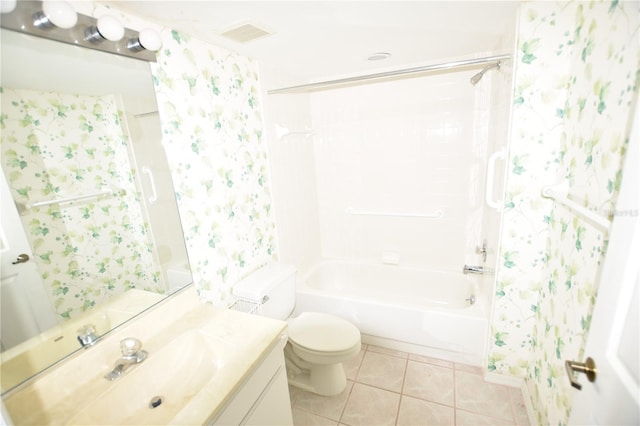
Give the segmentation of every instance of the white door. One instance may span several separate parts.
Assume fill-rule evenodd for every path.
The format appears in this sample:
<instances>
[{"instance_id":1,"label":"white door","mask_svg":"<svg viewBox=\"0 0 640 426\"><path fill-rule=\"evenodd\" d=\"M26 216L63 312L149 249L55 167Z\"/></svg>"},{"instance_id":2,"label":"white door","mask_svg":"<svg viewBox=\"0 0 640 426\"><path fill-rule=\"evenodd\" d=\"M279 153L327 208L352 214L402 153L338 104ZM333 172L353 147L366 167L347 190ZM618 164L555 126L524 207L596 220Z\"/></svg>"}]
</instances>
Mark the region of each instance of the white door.
<instances>
[{"instance_id":1,"label":"white door","mask_svg":"<svg viewBox=\"0 0 640 426\"><path fill-rule=\"evenodd\" d=\"M640 132L638 115L635 116L621 187L610 235L610 239L600 280L597 300L584 355L593 359L597 370L594 383L589 382L584 374L575 374L573 378L581 384L583 390L575 392L569 424L582 425L590 424L607 425L640 424L640 353L639 349L640 331L639 325L640 297L640 172Z\"/></svg>"},{"instance_id":2,"label":"white door","mask_svg":"<svg viewBox=\"0 0 640 426\"><path fill-rule=\"evenodd\" d=\"M32 252L10 192L4 173L0 173L0 192L1 216L0 239L1 274L0 289L0 333L2 349L5 350L57 324L54 313L43 285L42 279L33 258ZM21 257L28 256L29 260L15 263Z\"/></svg>"}]
</instances>

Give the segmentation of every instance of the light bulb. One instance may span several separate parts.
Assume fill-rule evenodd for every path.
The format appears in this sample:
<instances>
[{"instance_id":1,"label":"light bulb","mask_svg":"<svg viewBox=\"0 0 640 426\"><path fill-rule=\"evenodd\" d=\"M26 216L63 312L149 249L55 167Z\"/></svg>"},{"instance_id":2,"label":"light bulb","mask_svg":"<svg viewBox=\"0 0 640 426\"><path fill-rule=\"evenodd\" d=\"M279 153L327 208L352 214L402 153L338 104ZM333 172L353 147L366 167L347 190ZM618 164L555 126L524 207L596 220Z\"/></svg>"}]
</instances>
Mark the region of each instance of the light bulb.
<instances>
[{"instance_id":1,"label":"light bulb","mask_svg":"<svg viewBox=\"0 0 640 426\"><path fill-rule=\"evenodd\" d=\"M123 26L118 19L110 15L105 15L98 18L97 23L97 28L101 36L106 39L112 41L116 41L120 40L124 36L125 30Z\"/></svg>"},{"instance_id":2,"label":"light bulb","mask_svg":"<svg viewBox=\"0 0 640 426\"><path fill-rule=\"evenodd\" d=\"M66 29L74 27L77 22L77 14L73 8L65 1L54 1L50 0L48 1L43 1L42 7L44 16L49 23L61 28ZM41 25L47 26L43 21ZM37 23L36 26L40 26Z\"/></svg>"},{"instance_id":3,"label":"light bulb","mask_svg":"<svg viewBox=\"0 0 640 426\"><path fill-rule=\"evenodd\" d=\"M141 45L146 49L152 51L157 51L161 48L162 44L161 38L157 31L150 29L143 29L139 34L139 40Z\"/></svg>"},{"instance_id":4,"label":"light bulb","mask_svg":"<svg viewBox=\"0 0 640 426\"><path fill-rule=\"evenodd\" d=\"M1 0L0 3L0 13L7 14L7 13L11 13L15 8L17 4L17 0Z\"/></svg>"},{"instance_id":5,"label":"light bulb","mask_svg":"<svg viewBox=\"0 0 640 426\"><path fill-rule=\"evenodd\" d=\"M138 52L143 50L156 51L160 49L162 45L162 41L158 32L152 29L144 29L140 31L137 39L129 39L127 45L128 49L134 52Z\"/></svg>"}]
</instances>

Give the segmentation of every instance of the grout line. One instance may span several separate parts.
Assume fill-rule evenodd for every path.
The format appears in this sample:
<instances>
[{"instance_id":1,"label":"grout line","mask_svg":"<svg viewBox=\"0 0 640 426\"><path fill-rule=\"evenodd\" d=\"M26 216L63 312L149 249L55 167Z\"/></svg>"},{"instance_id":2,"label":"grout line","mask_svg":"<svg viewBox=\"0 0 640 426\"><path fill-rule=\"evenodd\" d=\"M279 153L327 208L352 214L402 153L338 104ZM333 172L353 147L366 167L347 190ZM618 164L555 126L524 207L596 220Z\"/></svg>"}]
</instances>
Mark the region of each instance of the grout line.
<instances>
[{"instance_id":1,"label":"grout line","mask_svg":"<svg viewBox=\"0 0 640 426\"><path fill-rule=\"evenodd\" d=\"M406 380L408 369L409 356L407 354L407 358L405 360L404 372L400 389L400 397L396 413L395 423L397 426L399 419L400 409L401 409L403 398L406 396L404 392Z\"/></svg>"},{"instance_id":2,"label":"grout line","mask_svg":"<svg viewBox=\"0 0 640 426\"><path fill-rule=\"evenodd\" d=\"M342 422L342 419L346 410L346 408L352 395L353 390L355 386L355 381L354 381L349 391L343 407L338 417L337 424L347 424Z\"/></svg>"},{"instance_id":3,"label":"grout line","mask_svg":"<svg viewBox=\"0 0 640 426\"><path fill-rule=\"evenodd\" d=\"M400 410L404 398L413 398L453 409L453 415L454 425L458 421L457 414L457 386L458 372L478 375L476 373L462 369L457 369L458 365L454 362L451 367L427 362L417 359L411 359L409 352L406 357L383 352L369 351L370 345L368 346L362 350L362 357L356 368L354 379L348 379L352 384L351 388L346 396L344 405L341 410L337 421L295 405L301 395L297 395L292 402L292 407L305 412L309 413L340 425L348 425L342 421L348 405L352 396L355 385L357 384L374 388L384 391L399 395L399 400L395 416L395 424L398 425ZM405 393L405 387L407 380L409 361L433 367L446 369L451 371L453 375L453 387L452 391L453 397L452 405L449 405L427 399L417 396L413 396ZM404 371L399 392L359 381L358 377L359 373L362 368L367 351L377 355L386 356L405 360L404 367ZM507 389L509 401L511 416L513 423L517 425L516 416L516 409L513 395ZM466 409L459 409L462 411L496 420L507 420Z\"/></svg>"},{"instance_id":4,"label":"grout line","mask_svg":"<svg viewBox=\"0 0 640 426\"><path fill-rule=\"evenodd\" d=\"M397 426L399 421L399 416L400 410L402 403L403 399L405 396L404 394L400 394L400 400L399 398L398 406L396 412L394 425L396 425Z\"/></svg>"},{"instance_id":5,"label":"grout line","mask_svg":"<svg viewBox=\"0 0 640 426\"><path fill-rule=\"evenodd\" d=\"M457 395L456 390L457 386L457 377L456 373L457 371L455 367L455 363L454 362L453 375L453 415L454 425L457 425Z\"/></svg>"},{"instance_id":6,"label":"grout line","mask_svg":"<svg viewBox=\"0 0 640 426\"><path fill-rule=\"evenodd\" d=\"M314 416L319 417L333 423L334 421L337 424L341 422L339 420L335 420L320 414L314 412L304 408L299 407L292 407L292 411L294 408L296 409L313 415ZM298 426L296 425L294 424L294 426Z\"/></svg>"}]
</instances>

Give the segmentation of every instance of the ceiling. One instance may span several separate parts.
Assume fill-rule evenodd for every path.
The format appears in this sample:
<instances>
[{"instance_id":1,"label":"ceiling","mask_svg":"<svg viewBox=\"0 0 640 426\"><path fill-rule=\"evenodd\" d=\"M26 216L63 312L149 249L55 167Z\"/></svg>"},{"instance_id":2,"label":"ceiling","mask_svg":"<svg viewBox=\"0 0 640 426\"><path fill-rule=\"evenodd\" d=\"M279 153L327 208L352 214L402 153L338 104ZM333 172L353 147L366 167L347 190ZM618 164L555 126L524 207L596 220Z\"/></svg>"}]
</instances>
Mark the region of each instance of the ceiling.
<instances>
[{"instance_id":1,"label":"ceiling","mask_svg":"<svg viewBox=\"0 0 640 426\"><path fill-rule=\"evenodd\" d=\"M258 60L291 76L292 82L298 84L363 73L444 62L506 52L496 50L502 37L510 37L514 32L517 1L388 1L166 1L142 0L138 1L104 1L111 6ZM248 23L266 30L272 34L245 43L235 42L220 35L226 31L239 25ZM368 61L367 57L376 52L392 53L387 60Z\"/></svg>"}]
</instances>

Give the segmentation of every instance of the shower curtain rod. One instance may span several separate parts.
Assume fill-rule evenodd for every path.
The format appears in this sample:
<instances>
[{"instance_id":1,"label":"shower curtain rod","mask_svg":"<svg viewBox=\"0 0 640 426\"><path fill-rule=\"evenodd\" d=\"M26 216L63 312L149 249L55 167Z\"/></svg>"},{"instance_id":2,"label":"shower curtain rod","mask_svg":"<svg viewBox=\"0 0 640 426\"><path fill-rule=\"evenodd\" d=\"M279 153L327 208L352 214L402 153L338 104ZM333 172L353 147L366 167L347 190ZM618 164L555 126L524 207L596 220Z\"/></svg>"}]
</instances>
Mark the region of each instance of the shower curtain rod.
<instances>
[{"instance_id":1,"label":"shower curtain rod","mask_svg":"<svg viewBox=\"0 0 640 426\"><path fill-rule=\"evenodd\" d=\"M276 89L268 90L267 94L278 94L299 92L325 88L332 86L345 84L368 80L411 74L421 73L431 71L459 68L485 64L491 62L510 59L511 54L500 55L470 59L438 64L409 68L364 75L350 77L306 84Z\"/></svg>"}]
</instances>

